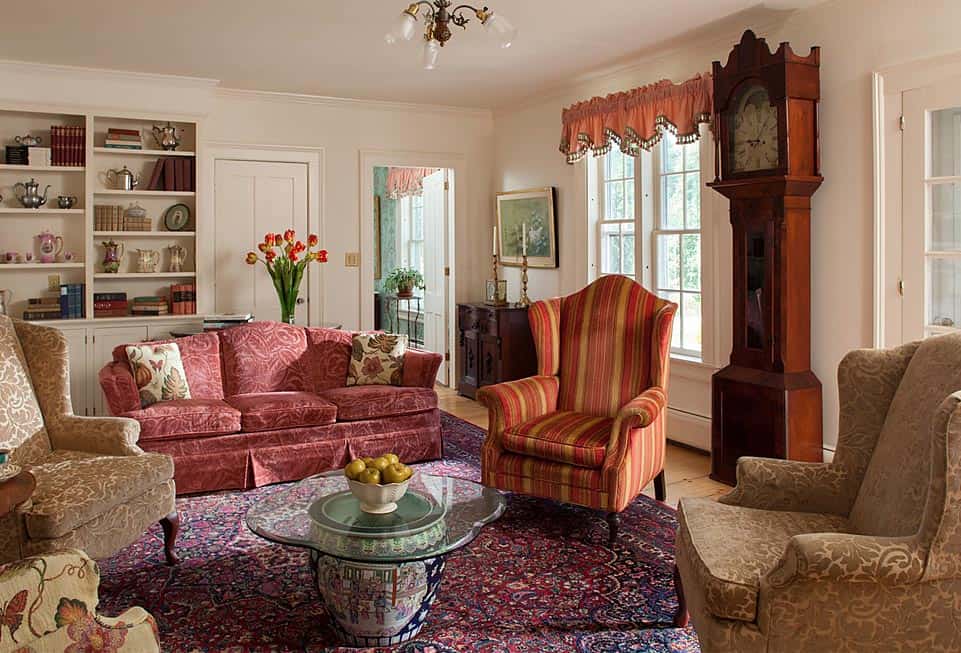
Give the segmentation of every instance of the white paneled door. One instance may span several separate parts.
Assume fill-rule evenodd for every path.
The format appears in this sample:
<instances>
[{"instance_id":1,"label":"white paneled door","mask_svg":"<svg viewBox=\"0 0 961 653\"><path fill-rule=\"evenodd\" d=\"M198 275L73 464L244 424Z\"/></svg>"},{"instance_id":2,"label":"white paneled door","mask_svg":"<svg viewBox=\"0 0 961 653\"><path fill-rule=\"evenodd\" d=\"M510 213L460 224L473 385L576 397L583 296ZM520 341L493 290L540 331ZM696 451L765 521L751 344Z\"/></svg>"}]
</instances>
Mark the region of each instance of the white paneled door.
<instances>
[{"instance_id":1,"label":"white paneled door","mask_svg":"<svg viewBox=\"0 0 961 653\"><path fill-rule=\"evenodd\" d=\"M899 290L901 296L901 340L905 342L961 328L961 78L956 77L925 87L910 90L903 94L902 187L901 257L902 277Z\"/></svg>"},{"instance_id":2,"label":"white paneled door","mask_svg":"<svg viewBox=\"0 0 961 653\"><path fill-rule=\"evenodd\" d=\"M425 239L424 256L424 349L445 355L448 345L447 296L447 236L448 221L447 170L443 169L423 178L423 210ZM449 385L448 363L445 359L438 372L437 381L442 384Z\"/></svg>"},{"instance_id":3,"label":"white paneled door","mask_svg":"<svg viewBox=\"0 0 961 653\"><path fill-rule=\"evenodd\" d=\"M308 226L308 165L300 163L245 161L219 159L215 161L214 290L214 310L218 313L251 312L257 320L280 320L280 305L270 278L259 262L255 267L244 263L245 254L255 248L268 232L280 233L293 228L300 239L306 241ZM305 275L300 292L296 314L297 324L308 324L308 280Z\"/></svg>"}]
</instances>

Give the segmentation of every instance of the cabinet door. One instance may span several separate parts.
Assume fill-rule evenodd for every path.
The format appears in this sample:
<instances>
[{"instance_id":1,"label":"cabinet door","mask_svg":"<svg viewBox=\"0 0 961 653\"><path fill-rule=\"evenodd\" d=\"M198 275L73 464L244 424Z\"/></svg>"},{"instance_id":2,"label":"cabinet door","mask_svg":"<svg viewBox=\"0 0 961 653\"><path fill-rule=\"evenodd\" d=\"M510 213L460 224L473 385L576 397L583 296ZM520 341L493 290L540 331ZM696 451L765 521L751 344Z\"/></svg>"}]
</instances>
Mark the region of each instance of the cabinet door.
<instances>
[{"instance_id":1,"label":"cabinet door","mask_svg":"<svg viewBox=\"0 0 961 653\"><path fill-rule=\"evenodd\" d=\"M91 375L94 379L99 374L99 370L112 359L112 351L117 345L140 342L146 340L148 336L146 326L125 326L123 327L110 327L98 328L93 331L93 357L91 361ZM97 415L110 415L109 409L98 382L94 393L96 397L95 409Z\"/></svg>"},{"instance_id":2,"label":"cabinet door","mask_svg":"<svg viewBox=\"0 0 961 653\"><path fill-rule=\"evenodd\" d=\"M480 339L479 373L481 386L495 384L501 382L501 341L499 337L488 335L482 335Z\"/></svg>"},{"instance_id":3,"label":"cabinet door","mask_svg":"<svg viewBox=\"0 0 961 653\"><path fill-rule=\"evenodd\" d=\"M459 357L463 371L461 380L461 384L471 389L475 389L479 386L478 379L478 337L476 331L461 331L461 349Z\"/></svg>"},{"instance_id":4,"label":"cabinet door","mask_svg":"<svg viewBox=\"0 0 961 653\"><path fill-rule=\"evenodd\" d=\"M69 385L72 405L74 414L83 416L92 414L90 403L90 387L96 387L96 382L91 384L90 372L88 368L87 343L87 330L83 328L65 328L60 330L66 338L68 343Z\"/></svg>"}]
</instances>

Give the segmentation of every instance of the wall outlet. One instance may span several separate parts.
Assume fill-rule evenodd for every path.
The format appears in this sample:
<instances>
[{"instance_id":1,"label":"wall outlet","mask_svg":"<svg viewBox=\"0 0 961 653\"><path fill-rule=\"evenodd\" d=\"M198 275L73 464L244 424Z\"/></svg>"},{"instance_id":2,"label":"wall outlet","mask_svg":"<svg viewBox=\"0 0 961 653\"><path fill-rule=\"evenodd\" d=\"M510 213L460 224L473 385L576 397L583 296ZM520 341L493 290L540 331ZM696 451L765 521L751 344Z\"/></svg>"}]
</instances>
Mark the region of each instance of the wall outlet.
<instances>
[{"instance_id":1,"label":"wall outlet","mask_svg":"<svg viewBox=\"0 0 961 653\"><path fill-rule=\"evenodd\" d=\"M345 267L360 267L360 252L347 252L345 255Z\"/></svg>"},{"instance_id":2,"label":"wall outlet","mask_svg":"<svg viewBox=\"0 0 961 653\"><path fill-rule=\"evenodd\" d=\"M52 274L48 276L48 291L58 291L59 293L61 282L61 278L59 274Z\"/></svg>"}]
</instances>

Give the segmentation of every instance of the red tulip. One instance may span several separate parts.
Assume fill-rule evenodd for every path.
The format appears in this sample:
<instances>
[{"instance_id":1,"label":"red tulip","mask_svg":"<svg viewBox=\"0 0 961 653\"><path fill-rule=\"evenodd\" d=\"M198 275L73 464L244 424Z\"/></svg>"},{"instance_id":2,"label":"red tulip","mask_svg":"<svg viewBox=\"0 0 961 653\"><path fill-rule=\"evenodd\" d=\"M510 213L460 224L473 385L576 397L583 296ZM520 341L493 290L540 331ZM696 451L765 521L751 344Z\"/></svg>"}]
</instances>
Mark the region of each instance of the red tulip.
<instances>
[{"instance_id":1,"label":"red tulip","mask_svg":"<svg viewBox=\"0 0 961 653\"><path fill-rule=\"evenodd\" d=\"M298 260L298 255L296 251L292 250L287 254L287 256L290 261L296 263Z\"/></svg>"},{"instance_id":2,"label":"red tulip","mask_svg":"<svg viewBox=\"0 0 961 653\"><path fill-rule=\"evenodd\" d=\"M257 253L250 251L252 252L248 252L245 259L247 264L252 265L256 264L258 260Z\"/></svg>"},{"instance_id":3,"label":"red tulip","mask_svg":"<svg viewBox=\"0 0 961 653\"><path fill-rule=\"evenodd\" d=\"M273 245L276 246L281 246L283 243L283 236L278 233L273 235Z\"/></svg>"},{"instance_id":4,"label":"red tulip","mask_svg":"<svg viewBox=\"0 0 961 653\"><path fill-rule=\"evenodd\" d=\"M307 242L308 247L316 247L319 241L317 234L309 234Z\"/></svg>"},{"instance_id":5,"label":"red tulip","mask_svg":"<svg viewBox=\"0 0 961 653\"><path fill-rule=\"evenodd\" d=\"M298 253L304 251L306 248L302 241L298 240L294 245L293 250Z\"/></svg>"},{"instance_id":6,"label":"red tulip","mask_svg":"<svg viewBox=\"0 0 961 653\"><path fill-rule=\"evenodd\" d=\"M318 262L325 263L327 262L327 254L328 256L327 250L320 250L315 254L317 254L317 258Z\"/></svg>"},{"instance_id":7,"label":"red tulip","mask_svg":"<svg viewBox=\"0 0 961 653\"><path fill-rule=\"evenodd\" d=\"M272 246L271 244L263 243L259 243L258 248L260 252L264 253Z\"/></svg>"},{"instance_id":8,"label":"red tulip","mask_svg":"<svg viewBox=\"0 0 961 653\"><path fill-rule=\"evenodd\" d=\"M276 256L277 255L275 250L271 249L265 253L265 259L269 262L273 262Z\"/></svg>"},{"instance_id":9,"label":"red tulip","mask_svg":"<svg viewBox=\"0 0 961 653\"><path fill-rule=\"evenodd\" d=\"M264 241L263 241L265 245L270 246L273 244L273 236L271 233L267 233L264 237Z\"/></svg>"},{"instance_id":10,"label":"red tulip","mask_svg":"<svg viewBox=\"0 0 961 653\"><path fill-rule=\"evenodd\" d=\"M286 242L290 243L294 242L296 236L296 232L291 229L287 229L284 233L283 237Z\"/></svg>"}]
</instances>

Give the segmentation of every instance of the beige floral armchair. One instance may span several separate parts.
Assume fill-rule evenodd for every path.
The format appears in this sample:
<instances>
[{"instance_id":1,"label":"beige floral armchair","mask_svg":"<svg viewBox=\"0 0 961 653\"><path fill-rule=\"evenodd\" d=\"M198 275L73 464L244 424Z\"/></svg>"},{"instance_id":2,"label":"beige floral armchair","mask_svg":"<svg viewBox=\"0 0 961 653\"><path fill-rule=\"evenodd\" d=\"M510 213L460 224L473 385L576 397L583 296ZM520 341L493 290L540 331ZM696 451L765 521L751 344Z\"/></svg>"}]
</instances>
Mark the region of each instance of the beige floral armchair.
<instances>
[{"instance_id":1,"label":"beige floral armchair","mask_svg":"<svg viewBox=\"0 0 961 653\"><path fill-rule=\"evenodd\" d=\"M138 607L130 608L114 619L97 614L99 573L96 563L79 550L65 550L54 554L32 557L0 567L0 606L4 607L0 620L0 653L74 653L99 651L105 653L152 653L160 650L156 623L150 614Z\"/></svg>"},{"instance_id":2,"label":"beige floral armchair","mask_svg":"<svg viewBox=\"0 0 961 653\"><path fill-rule=\"evenodd\" d=\"M832 463L805 463L742 457L737 468L738 487L718 501L683 498L679 507L675 579L681 604L676 622L684 624L688 610L704 653L894 651L961 651L961 335L952 334L881 351L860 350L849 353L839 365L840 413L838 446Z\"/></svg>"},{"instance_id":3,"label":"beige floral armchair","mask_svg":"<svg viewBox=\"0 0 961 653\"><path fill-rule=\"evenodd\" d=\"M0 448L11 450L10 462L30 471L38 483L31 498L0 519L0 563L66 548L80 548L95 559L107 557L141 537L150 524L159 521L163 526L167 563L176 562L173 546L179 525L174 502L173 462L169 456L144 452L136 445L140 425L132 419L80 417L73 414L70 398L67 341L58 330L0 316Z\"/></svg>"}]
</instances>

